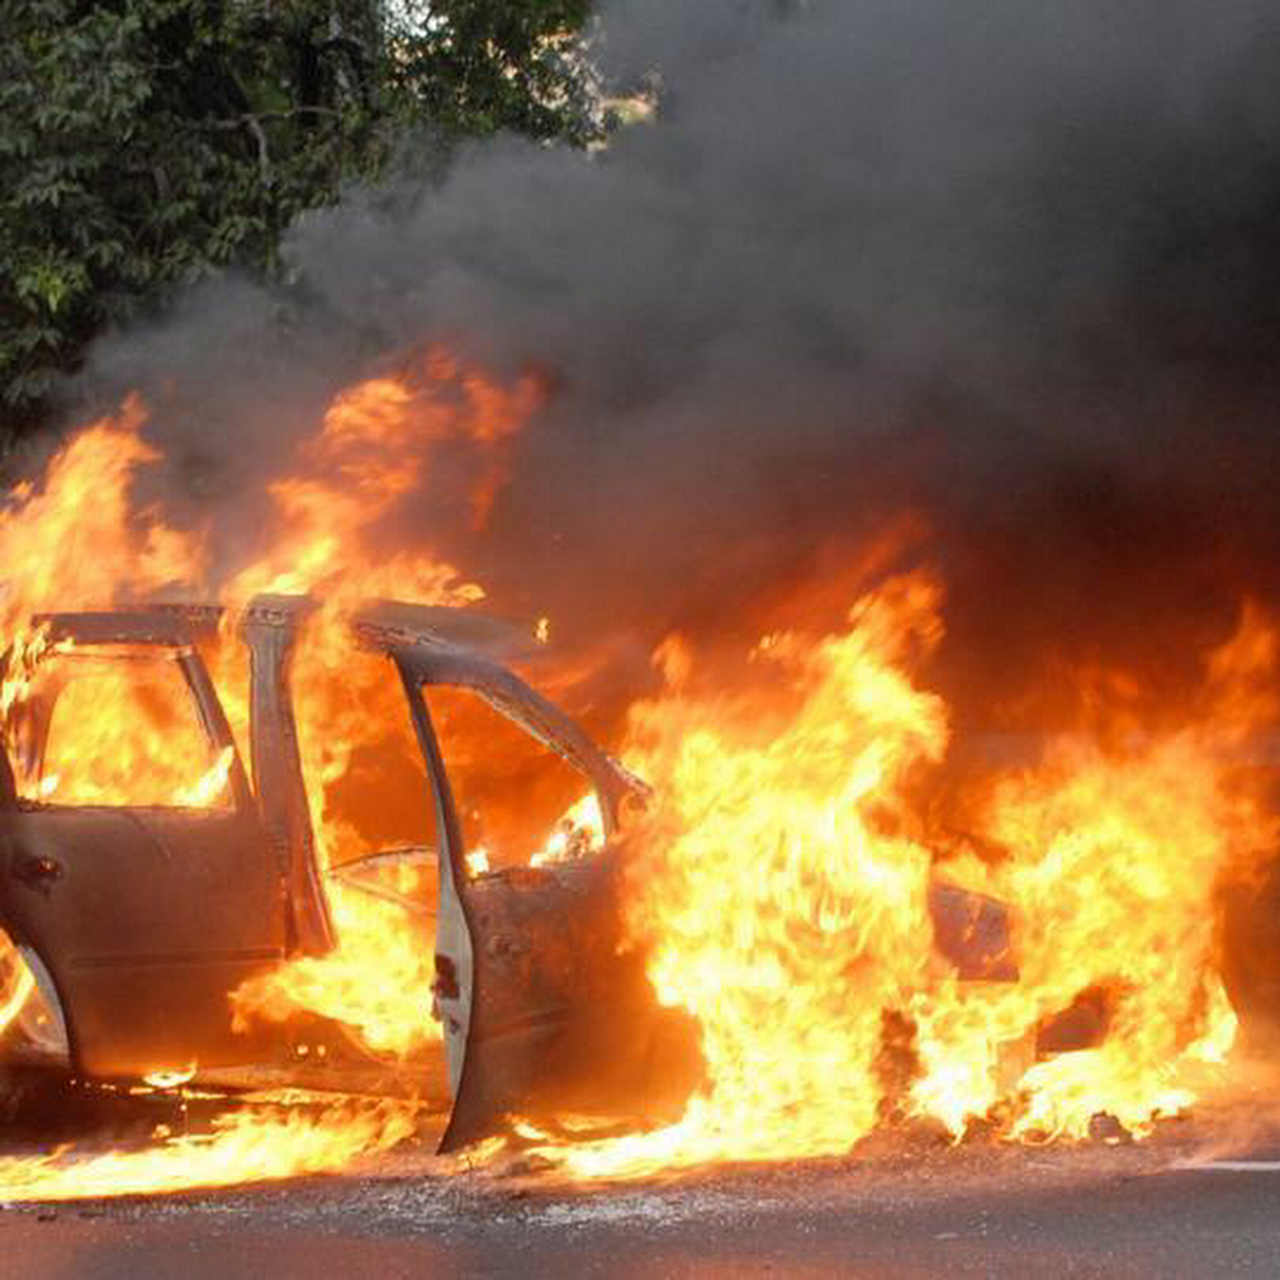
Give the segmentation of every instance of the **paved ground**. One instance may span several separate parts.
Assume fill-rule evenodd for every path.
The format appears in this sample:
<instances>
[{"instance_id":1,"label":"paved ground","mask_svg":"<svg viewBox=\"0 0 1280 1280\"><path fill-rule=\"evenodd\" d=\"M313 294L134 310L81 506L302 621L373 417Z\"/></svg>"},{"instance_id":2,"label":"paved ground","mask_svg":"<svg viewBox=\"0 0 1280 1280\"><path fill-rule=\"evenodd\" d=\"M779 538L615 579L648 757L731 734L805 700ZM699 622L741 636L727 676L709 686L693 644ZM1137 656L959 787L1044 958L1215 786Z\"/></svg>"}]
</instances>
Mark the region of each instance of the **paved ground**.
<instances>
[{"instance_id":1,"label":"paved ground","mask_svg":"<svg viewBox=\"0 0 1280 1280\"><path fill-rule=\"evenodd\" d=\"M224 1280L228 1277L316 1280L325 1276L397 1280L401 1277L672 1276L1096 1276L1141 1277L1280 1276L1280 1162L1280 1144L1269 1138L1238 1144L1228 1153L1236 1167L1204 1166L1210 1131L1178 1127L1149 1144L1036 1149L973 1145L955 1149L922 1140L880 1139L857 1158L757 1170L725 1170L673 1182L583 1191L536 1178L478 1172L445 1177L426 1155L409 1152L365 1175L311 1180L240 1192L50 1207L16 1206L0 1212L0 1276L86 1280Z\"/></svg>"}]
</instances>

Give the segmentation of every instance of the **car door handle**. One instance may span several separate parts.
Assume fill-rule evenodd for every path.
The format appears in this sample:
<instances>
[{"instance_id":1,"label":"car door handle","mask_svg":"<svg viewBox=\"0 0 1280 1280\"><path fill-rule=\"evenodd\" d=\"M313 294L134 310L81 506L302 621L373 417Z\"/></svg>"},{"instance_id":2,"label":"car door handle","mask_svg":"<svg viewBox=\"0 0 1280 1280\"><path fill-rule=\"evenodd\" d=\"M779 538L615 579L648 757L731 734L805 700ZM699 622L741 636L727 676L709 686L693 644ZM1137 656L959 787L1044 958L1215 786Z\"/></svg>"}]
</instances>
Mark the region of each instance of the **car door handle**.
<instances>
[{"instance_id":1,"label":"car door handle","mask_svg":"<svg viewBox=\"0 0 1280 1280\"><path fill-rule=\"evenodd\" d=\"M15 881L29 888L47 893L52 883L63 878L64 869L61 863L45 855L36 855L22 851L15 853L10 865L10 874Z\"/></svg>"}]
</instances>

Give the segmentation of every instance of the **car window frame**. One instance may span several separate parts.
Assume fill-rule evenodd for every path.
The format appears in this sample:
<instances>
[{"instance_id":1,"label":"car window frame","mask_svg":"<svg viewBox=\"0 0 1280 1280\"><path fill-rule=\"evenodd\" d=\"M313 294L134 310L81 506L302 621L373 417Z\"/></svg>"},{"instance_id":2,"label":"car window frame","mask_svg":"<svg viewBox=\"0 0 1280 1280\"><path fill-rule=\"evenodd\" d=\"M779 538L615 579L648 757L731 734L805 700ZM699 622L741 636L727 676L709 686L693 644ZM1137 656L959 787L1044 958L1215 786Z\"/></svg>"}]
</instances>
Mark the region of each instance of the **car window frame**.
<instances>
[{"instance_id":1,"label":"car window frame","mask_svg":"<svg viewBox=\"0 0 1280 1280\"><path fill-rule=\"evenodd\" d=\"M240 804L232 778L236 757L235 741L219 742L215 725L211 724L200 696L200 677L195 664L189 660L196 651L161 646L129 645L128 651L112 653L95 644L49 653L49 659L61 659L71 664L83 661L107 670L117 664L122 668L131 663L159 668L166 662L174 664L187 693L192 721L211 754L208 767L212 767L229 746L233 753L226 782L220 793L224 800L206 805L125 801L114 803L106 801L68 802L53 798L17 795L22 806L55 809L134 809L223 813L240 811ZM60 701L77 677L75 673L56 680L52 696L45 699L38 723L37 772L42 779L46 771L46 756Z\"/></svg>"},{"instance_id":2,"label":"car window frame","mask_svg":"<svg viewBox=\"0 0 1280 1280\"><path fill-rule=\"evenodd\" d=\"M0 810L82 810L97 809L176 812L241 817L256 815L255 799L241 755L212 679L196 642L215 628L221 611L210 607L159 606L146 610L38 615L32 622L45 633L46 641L53 650L66 643L85 653L108 648L155 650L158 657L167 654L178 666L193 701L195 717L216 758L229 747L232 752L226 788L230 803L220 806L64 804L20 797L7 741L0 753ZM43 710L38 753L42 762L56 698ZM0 673L7 668L11 657L7 653L0 665ZM103 654L104 663L113 659ZM123 654L118 660L129 661Z\"/></svg>"}]
</instances>

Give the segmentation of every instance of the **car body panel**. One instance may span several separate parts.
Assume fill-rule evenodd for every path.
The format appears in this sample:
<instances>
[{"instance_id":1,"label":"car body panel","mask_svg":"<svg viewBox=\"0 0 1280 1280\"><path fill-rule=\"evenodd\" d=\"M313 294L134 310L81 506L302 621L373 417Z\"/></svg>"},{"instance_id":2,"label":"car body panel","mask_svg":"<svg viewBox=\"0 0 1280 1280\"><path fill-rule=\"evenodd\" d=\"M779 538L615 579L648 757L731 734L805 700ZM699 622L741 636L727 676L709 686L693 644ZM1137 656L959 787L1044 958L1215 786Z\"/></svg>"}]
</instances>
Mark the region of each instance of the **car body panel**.
<instances>
[{"instance_id":1,"label":"car body panel","mask_svg":"<svg viewBox=\"0 0 1280 1280\"><path fill-rule=\"evenodd\" d=\"M233 1032L227 991L286 954L284 901L278 869L267 855L264 833L220 703L193 641L212 618L206 611L143 610L110 614L58 615L45 619L52 640L73 642L81 652L99 645L128 645L174 656L193 696L195 712L213 751L231 750L228 809L45 804L19 800L6 759L0 798L0 915L13 940L38 954L58 995L75 1069L88 1075L123 1076L241 1059L258 1047ZM52 708L36 707L33 750L42 755Z\"/></svg>"},{"instance_id":2,"label":"car body panel","mask_svg":"<svg viewBox=\"0 0 1280 1280\"><path fill-rule=\"evenodd\" d=\"M290 668L299 619L311 610L309 604L260 596L243 615L240 632L250 655L250 743L255 791L264 832L284 880L291 953L319 956L331 950L336 941L319 878L310 815L292 706Z\"/></svg>"},{"instance_id":3,"label":"car body panel","mask_svg":"<svg viewBox=\"0 0 1280 1280\"><path fill-rule=\"evenodd\" d=\"M277 875L263 855L261 832L252 818L240 814L69 808L23 810L6 814L0 844L0 910L13 937L37 950L52 976L67 1023L75 1068L89 1075L124 1076L242 1059L252 1048L234 1032L227 994L248 977L285 957L285 937Z\"/></svg>"}]
</instances>

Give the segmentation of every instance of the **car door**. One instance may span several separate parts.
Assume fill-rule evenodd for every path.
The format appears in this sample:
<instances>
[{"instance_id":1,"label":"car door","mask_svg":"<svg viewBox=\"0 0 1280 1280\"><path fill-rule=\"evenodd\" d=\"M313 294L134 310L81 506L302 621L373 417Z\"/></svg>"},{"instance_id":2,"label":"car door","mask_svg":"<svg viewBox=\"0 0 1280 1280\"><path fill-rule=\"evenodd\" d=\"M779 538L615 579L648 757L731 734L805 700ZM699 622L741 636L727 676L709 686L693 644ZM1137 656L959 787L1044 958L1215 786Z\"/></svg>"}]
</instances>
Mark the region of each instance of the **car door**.
<instances>
[{"instance_id":1,"label":"car door","mask_svg":"<svg viewBox=\"0 0 1280 1280\"><path fill-rule=\"evenodd\" d=\"M702 1076L696 1026L685 1013L660 1007L646 978L642 954L623 946L619 909L620 865L615 851L606 848L562 860L519 860L485 868L458 784L458 757L436 729L446 695L472 698L570 769L584 798L595 792L606 836L614 829L623 797L644 790L594 745L583 731L510 672L481 656L438 644L391 644L398 665L432 782L441 842L434 1009L443 1022L453 1110L440 1150L454 1150L496 1131L513 1115L549 1119L568 1112L605 1121L671 1119ZM469 772L511 771L496 748L487 752L482 735ZM532 789L513 795L514 810L546 801Z\"/></svg>"},{"instance_id":2,"label":"car door","mask_svg":"<svg viewBox=\"0 0 1280 1280\"><path fill-rule=\"evenodd\" d=\"M176 610L130 614L68 615L50 620L53 654L37 673L37 691L8 730L0 787L0 916L15 940L34 951L50 976L65 1017L74 1068L90 1076L126 1076L248 1061L258 1050L252 1038L233 1031L229 995L244 979L284 957L287 940L283 871L269 847L222 708L193 641L194 621Z\"/></svg>"}]
</instances>

